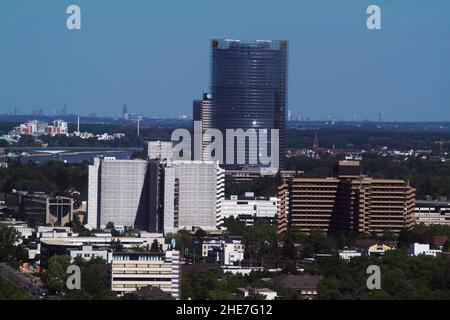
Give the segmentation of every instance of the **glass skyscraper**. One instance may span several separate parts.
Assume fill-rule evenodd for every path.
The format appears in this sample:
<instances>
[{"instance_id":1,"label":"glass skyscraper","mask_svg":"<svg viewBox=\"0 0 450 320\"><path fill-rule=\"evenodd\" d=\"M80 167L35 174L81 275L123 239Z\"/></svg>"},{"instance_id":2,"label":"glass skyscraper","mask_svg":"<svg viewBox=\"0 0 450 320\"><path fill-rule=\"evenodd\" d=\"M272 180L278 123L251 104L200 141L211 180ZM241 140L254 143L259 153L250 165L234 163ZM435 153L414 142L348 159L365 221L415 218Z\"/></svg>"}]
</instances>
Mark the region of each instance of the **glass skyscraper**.
<instances>
[{"instance_id":1,"label":"glass skyscraper","mask_svg":"<svg viewBox=\"0 0 450 320\"><path fill-rule=\"evenodd\" d=\"M279 168L283 170L285 161L285 138L287 95L287 58L288 42L277 40L260 40L248 41L225 39L212 39L211 44L211 69L210 88L213 102L212 115L212 126L220 130L225 134L225 129L279 129Z\"/></svg>"}]
</instances>

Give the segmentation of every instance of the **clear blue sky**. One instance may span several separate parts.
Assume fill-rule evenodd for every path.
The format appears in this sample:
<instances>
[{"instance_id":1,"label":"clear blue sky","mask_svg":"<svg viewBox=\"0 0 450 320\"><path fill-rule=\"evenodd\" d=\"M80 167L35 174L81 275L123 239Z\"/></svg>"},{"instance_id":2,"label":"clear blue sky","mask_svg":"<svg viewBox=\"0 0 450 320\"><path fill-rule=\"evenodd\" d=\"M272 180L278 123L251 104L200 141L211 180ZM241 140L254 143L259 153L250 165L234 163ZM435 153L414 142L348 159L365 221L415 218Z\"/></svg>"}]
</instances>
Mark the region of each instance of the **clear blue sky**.
<instances>
[{"instance_id":1,"label":"clear blue sky","mask_svg":"<svg viewBox=\"0 0 450 320\"><path fill-rule=\"evenodd\" d=\"M285 0L71 0L0 0L0 113L11 112L15 107L23 114L42 107L47 113L67 103L69 113L117 116L126 102L130 111L150 116L172 116L191 113L192 100L199 97L209 89L209 40L216 37L250 39L286 39L290 41L289 62L289 108L295 116L323 119L328 116L339 119L376 120L380 111L384 111L386 120L450 120L450 1L446 0L313 0L307 1ZM71 4L80 5L82 12L82 31L69 31L66 27L66 7ZM369 4L378 4L382 11L382 30L372 32L366 28L366 9Z\"/></svg>"}]
</instances>

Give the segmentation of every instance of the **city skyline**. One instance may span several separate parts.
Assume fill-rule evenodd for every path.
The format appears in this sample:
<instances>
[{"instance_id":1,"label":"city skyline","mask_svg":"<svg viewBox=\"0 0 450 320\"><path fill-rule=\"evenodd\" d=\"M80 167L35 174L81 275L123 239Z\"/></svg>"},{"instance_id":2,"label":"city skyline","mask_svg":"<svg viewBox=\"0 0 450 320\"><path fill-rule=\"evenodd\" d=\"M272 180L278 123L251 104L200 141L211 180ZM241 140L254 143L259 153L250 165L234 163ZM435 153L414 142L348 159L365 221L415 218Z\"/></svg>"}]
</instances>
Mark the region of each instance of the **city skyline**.
<instances>
[{"instance_id":1,"label":"city skyline","mask_svg":"<svg viewBox=\"0 0 450 320\"><path fill-rule=\"evenodd\" d=\"M450 5L438 0L431 5L423 5L416 1L385 1L377 2L382 11L382 30L368 30L366 26L368 1L347 1L337 4L323 1L294 4L289 1L275 3L259 2L256 8L253 2L204 3L200 1L187 4L180 2L171 3L135 1L135 7L117 1L77 2L82 11L82 30L67 30L65 25L67 2L42 1L38 9L27 3L2 3L0 13L0 33L4 58L0 63L3 71L0 79L0 113L10 113L16 108L22 114L41 108L50 113L54 108L61 109L66 104L67 112L87 115L93 112L100 116L119 116L123 105L127 104L130 111L149 117L173 117L183 114L190 115L192 100L198 97L198 92L207 92L209 87L209 41L214 38L263 39L286 39L290 42L288 106L294 120L300 115L302 119L371 120L376 121L383 110L385 121L450 121L450 94L445 90L450 82L446 58L450 53L448 16ZM250 26L246 17L252 14L256 16Z\"/></svg>"}]
</instances>

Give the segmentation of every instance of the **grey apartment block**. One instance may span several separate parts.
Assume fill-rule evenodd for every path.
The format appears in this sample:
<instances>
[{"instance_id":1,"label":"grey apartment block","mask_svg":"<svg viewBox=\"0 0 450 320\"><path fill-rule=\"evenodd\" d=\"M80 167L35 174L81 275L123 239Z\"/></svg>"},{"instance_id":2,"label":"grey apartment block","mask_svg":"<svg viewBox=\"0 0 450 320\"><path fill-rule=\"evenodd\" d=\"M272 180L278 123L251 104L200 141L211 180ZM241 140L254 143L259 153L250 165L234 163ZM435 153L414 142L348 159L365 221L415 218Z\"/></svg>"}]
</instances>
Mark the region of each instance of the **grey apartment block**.
<instances>
[{"instance_id":1,"label":"grey apartment block","mask_svg":"<svg viewBox=\"0 0 450 320\"><path fill-rule=\"evenodd\" d=\"M158 159L162 161L171 161L173 152L173 144L172 142L160 141L149 141L145 146L145 148L148 159L153 160Z\"/></svg>"},{"instance_id":2,"label":"grey apartment block","mask_svg":"<svg viewBox=\"0 0 450 320\"><path fill-rule=\"evenodd\" d=\"M100 163L101 160L98 158L94 158L94 164L88 167L88 219L86 227L90 229L94 229L98 227L98 220L99 222L98 213L99 215L98 208L98 179Z\"/></svg>"},{"instance_id":3,"label":"grey apartment block","mask_svg":"<svg viewBox=\"0 0 450 320\"><path fill-rule=\"evenodd\" d=\"M149 189L148 182L149 178L148 169L148 162L144 160L118 160L110 158L103 159L95 159L94 164L89 167L89 184L88 207L88 226L91 228L104 228L108 222L112 222L116 225L123 225L145 230L149 229Z\"/></svg>"},{"instance_id":4,"label":"grey apartment block","mask_svg":"<svg viewBox=\"0 0 450 320\"><path fill-rule=\"evenodd\" d=\"M173 161L160 159L152 160L116 160L112 158L95 159L93 165L89 166L88 229L104 228L108 222L151 232L172 232L186 228L199 227L205 230L216 230L217 220L220 215L221 205L224 195L224 172L215 161Z\"/></svg>"},{"instance_id":5,"label":"grey apartment block","mask_svg":"<svg viewBox=\"0 0 450 320\"><path fill-rule=\"evenodd\" d=\"M216 222L221 199L223 199L223 192L224 176L223 171L218 167L218 163L214 161L173 161L170 167L165 168L164 173L164 233L173 232L184 228L189 230L193 227L199 227L205 230L216 230Z\"/></svg>"}]
</instances>

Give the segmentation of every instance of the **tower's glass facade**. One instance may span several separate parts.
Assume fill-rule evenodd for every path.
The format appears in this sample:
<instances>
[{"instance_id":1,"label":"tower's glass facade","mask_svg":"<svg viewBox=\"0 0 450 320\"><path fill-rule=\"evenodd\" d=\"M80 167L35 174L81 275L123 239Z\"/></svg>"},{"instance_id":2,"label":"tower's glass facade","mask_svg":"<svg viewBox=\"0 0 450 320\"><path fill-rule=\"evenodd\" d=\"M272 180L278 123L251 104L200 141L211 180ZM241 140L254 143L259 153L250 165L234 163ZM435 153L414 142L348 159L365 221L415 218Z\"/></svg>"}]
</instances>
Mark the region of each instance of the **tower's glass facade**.
<instances>
[{"instance_id":1,"label":"tower's glass facade","mask_svg":"<svg viewBox=\"0 0 450 320\"><path fill-rule=\"evenodd\" d=\"M287 99L287 41L258 40L252 41L247 41L223 39L214 39L211 43L211 90L213 102L213 127L221 130L230 129L279 129L279 160L280 168L284 167L284 162L285 149L284 145L285 135Z\"/></svg>"}]
</instances>

